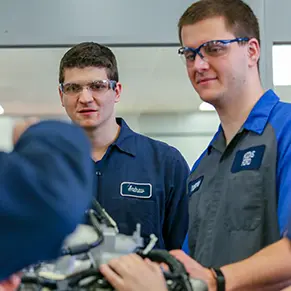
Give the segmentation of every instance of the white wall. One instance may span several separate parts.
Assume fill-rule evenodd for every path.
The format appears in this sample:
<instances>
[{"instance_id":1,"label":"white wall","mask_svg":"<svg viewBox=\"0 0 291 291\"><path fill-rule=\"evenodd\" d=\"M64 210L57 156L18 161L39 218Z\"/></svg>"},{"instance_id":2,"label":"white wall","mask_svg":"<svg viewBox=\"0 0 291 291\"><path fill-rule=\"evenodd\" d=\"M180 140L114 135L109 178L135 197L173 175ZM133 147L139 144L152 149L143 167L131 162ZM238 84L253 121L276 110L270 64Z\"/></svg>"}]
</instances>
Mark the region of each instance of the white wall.
<instances>
[{"instance_id":1,"label":"white wall","mask_svg":"<svg viewBox=\"0 0 291 291\"><path fill-rule=\"evenodd\" d=\"M0 131L1 135L0 142L0 150L3 151L7 151L11 150L12 146L12 131L13 125L15 121L13 118L3 116L1 117L0 118Z\"/></svg>"}]
</instances>

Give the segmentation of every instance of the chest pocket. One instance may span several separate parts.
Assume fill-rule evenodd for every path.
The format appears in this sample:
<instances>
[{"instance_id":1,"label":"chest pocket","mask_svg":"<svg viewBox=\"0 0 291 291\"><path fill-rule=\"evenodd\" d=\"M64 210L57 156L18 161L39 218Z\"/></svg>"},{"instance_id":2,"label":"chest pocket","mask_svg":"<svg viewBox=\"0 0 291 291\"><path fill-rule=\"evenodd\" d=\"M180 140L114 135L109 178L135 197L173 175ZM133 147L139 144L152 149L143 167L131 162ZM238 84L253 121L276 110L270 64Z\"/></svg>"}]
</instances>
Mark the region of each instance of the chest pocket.
<instances>
[{"instance_id":1,"label":"chest pocket","mask_svg":"<svg viewBox=\"0 0 291 291\"><path fill-rule=\"evenodd\" d=\"M242 171L235 174L232 174L228 181L225 207L225 226L230 231L237 231L241 230L248 231L254 230L263 223L264 215L264 207L263 184L261 175L255 171Z\"/></svg>"},{"instance_id":2,"label":"chest pocket","mask_svg":"<svg viewBox=\"0 0 291 291\"><path fill-rule=\"evenodd\" d=\"M106 202L107 205L106 208L107 211L117 223L120 233L128 235L132 235L135 230L138 223L141 225L141 235L147 240L153 232L157 237L161 233L160 224L160 220L159 209L157 201L149 199L138 198L132 197L115 197Z\"/></svg>"}]
</instances>

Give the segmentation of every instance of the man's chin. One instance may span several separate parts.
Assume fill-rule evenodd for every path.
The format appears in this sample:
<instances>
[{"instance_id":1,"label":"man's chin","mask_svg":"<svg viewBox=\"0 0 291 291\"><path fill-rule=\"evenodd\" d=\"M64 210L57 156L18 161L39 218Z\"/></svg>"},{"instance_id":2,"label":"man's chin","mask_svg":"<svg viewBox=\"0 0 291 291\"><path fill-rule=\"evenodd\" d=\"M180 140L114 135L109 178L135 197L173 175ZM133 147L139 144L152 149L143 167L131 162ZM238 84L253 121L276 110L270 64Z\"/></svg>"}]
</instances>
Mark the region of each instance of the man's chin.
<instances>
[{"instance_id":1,"label":"man's chin","mask_svg":"<svg viewBox=\"0 0 291 291\"><path fill-rule=\"evenodd\" d=\"M200 94L199 95L201 100L214 106L219 100L220 98L219 99L220 94L218 92L212 91L209 90L208 92L204 92Z\"/></svg>"},{"instance_id":2,"label":"man's chin","mask_svg":"<svg viewBox=\"0 0 291 291\"><path fill-rule=\"evenodd\" d=\"M200 96L201 100L204 102L214 106L214 104L217 102L214 102L218 99L213 96Z\"/></svg>"},{"instance_id":3,"label":"man's chin","mask_svg":"<svg viewBox=\"0 0 291 291\"><path fill-rule=\"evenodd\" d=\"M79 126L80 126L86 130L95 129L97 126L98 128L99 122L91 120L83 120L79 122L78 121Z\"/></svg>"}]
</instances>

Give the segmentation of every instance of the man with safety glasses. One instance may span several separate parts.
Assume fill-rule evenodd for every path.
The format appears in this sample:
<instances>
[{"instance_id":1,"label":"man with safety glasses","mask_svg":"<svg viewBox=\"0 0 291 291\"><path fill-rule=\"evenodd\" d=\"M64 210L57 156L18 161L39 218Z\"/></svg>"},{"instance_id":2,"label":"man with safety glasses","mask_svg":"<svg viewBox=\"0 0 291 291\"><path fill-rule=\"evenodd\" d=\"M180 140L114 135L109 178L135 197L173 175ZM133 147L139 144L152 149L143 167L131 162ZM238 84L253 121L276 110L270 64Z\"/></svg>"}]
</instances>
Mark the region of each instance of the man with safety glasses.
<instances>
[{"instance_id":1,"label":"man with safety glasses","mask_svg":"<svg viewBox=\"0 0 291 291\"><path fill-rule=\"evenodd\" d=\"M289 240L283 237L287 223L288 205L291 201L291 148L290 115L291 105L282 103L272 90L264 92L259 76L260 38L258 20L249 6L240 0L202 0L190 6L181 17L179 23L179 37L183 47L178 51L184 57L189 78L194 88L202 100L211 104L215 107L221 122L220 127L207 148L193 166L188 183L190 225L188 235L189 255L205 267L214 268L214 274L223 280L226 276L226 289L231 290L236 286L244 290L260 288L260 282L282 279L281 275L270 272L260 272L264 266L266 258L274 251L291 257L290 244ZM265 251L257 252L266 247Z\"/></svg>"},{"instance_id":2,"label":"man with safety glasses","mask_svg":"<svg viewBox=\"0 0 291 291\"><path fill-rule=\"evenodd\" d=\"M188 182L189 210L189 226L188 239L185 244L190 256L179 250L170 252L183 263L192 277L201 279L207 283L209 290L280 290L289 284L291 277L291 242L284 235L287 225L288 212L291 198L291 105L282 103L272 90L264 92L259 76L260 38L258 21L250 7L240 0L201 0L190 6L181 17L178 25L180 41L183 47L178 52L184 59L190 81L202 100L213 105L218 113L221 123L217 132L208 146L193 166ZM144 290L141 283L137 288L137 276L127 271L133 269L133 260L122 258L119 262L115 260L100 269L110 282L121 290ZM144 265L143 278L151 274L151 288L156 291L152 272L146 272ZM159 270L155 270L157 287L159 282Z\"/></svg>"},{"instance_id":3,"label":"man with safety glasses","mask_svg":"<svg viewBox=\"0 0 291 291\"><path fill-rule=\"evenodd\" d=\"M178 150L166 144L136 133L130 129L124 120L115 116L115 104L119 102L122 88L119 78L116 58L110 48L92 42L79 44L70 49L63 57L60 64L59 77L61 102L72 121L82 127L86 132L91 141L93 149L92 156L95 166L96 185L95 196L99 202L116 222L121 233L132 235L136 228L137 223L141 223L141 234L145 239L145 245L149 242L150 235L154 234L159 238L155 246L166 249L181 248L188 228L188 198L186 194L186 181L189 174L189 168L185 160Z\"/></svg>"}]
</instances>

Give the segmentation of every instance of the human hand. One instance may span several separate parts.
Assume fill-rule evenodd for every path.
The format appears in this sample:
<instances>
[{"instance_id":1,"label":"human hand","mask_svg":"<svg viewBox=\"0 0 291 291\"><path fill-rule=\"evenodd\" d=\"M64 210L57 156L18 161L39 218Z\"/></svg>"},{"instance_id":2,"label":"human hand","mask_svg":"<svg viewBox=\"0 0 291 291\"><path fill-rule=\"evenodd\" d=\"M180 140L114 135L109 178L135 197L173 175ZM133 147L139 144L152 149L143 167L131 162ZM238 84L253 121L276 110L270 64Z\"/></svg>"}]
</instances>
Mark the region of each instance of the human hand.
<instances>
[{"instance_id":1,"label":"human hand","mask_svg":"<svg viewBox=\"0 0 291 291\"><path fill-rule=\"evenodd\" d=\"M0 291L16 291L19 286L21 282L21 280L19 276L17 275L12 275L10 278L4 281L0 282Z\"/></svg>"},{"instance_id":2,"label":"human hand","mask_svg":"<svg viewBox=\"0 0 291 291\"><path fill-rule=\"evenodd\" d=\"M15 124L13 129L12 136L13 145L15 145L19 139L20 137L30 126L39 122L39 119L37 118L28 118L30 119L20 121Z\"/></svg>"},{"instance_id":3,"label":"human hand","mask_svg":"<svg viewBox=\"0 0 291 291\"><path fill-rule=\"evenodd\" d=\"M139 256L135 254L131 254L115 259L111 260L107 265L100 265L100 271L106 279L116 290L121 291L166 291L168 290L166 284L162 271L158 264L152 262L148 260L144 260Z\"/></svg>"},{"instance_id":4,"label":"human hand","mask_svg":"<svg viewBox=\"0 0 291 291\"><path fill-rule=\"evenodd\" d=\"M184 266L190 277L201 280L207 284L208 286L208 290L211 291L216 291L217 287L216 286L216 279L214 275L210 269L204 267L180 250L172 250L174 251L170 251L170 254L180 261Z\"/></svg>"}]
</instances>

